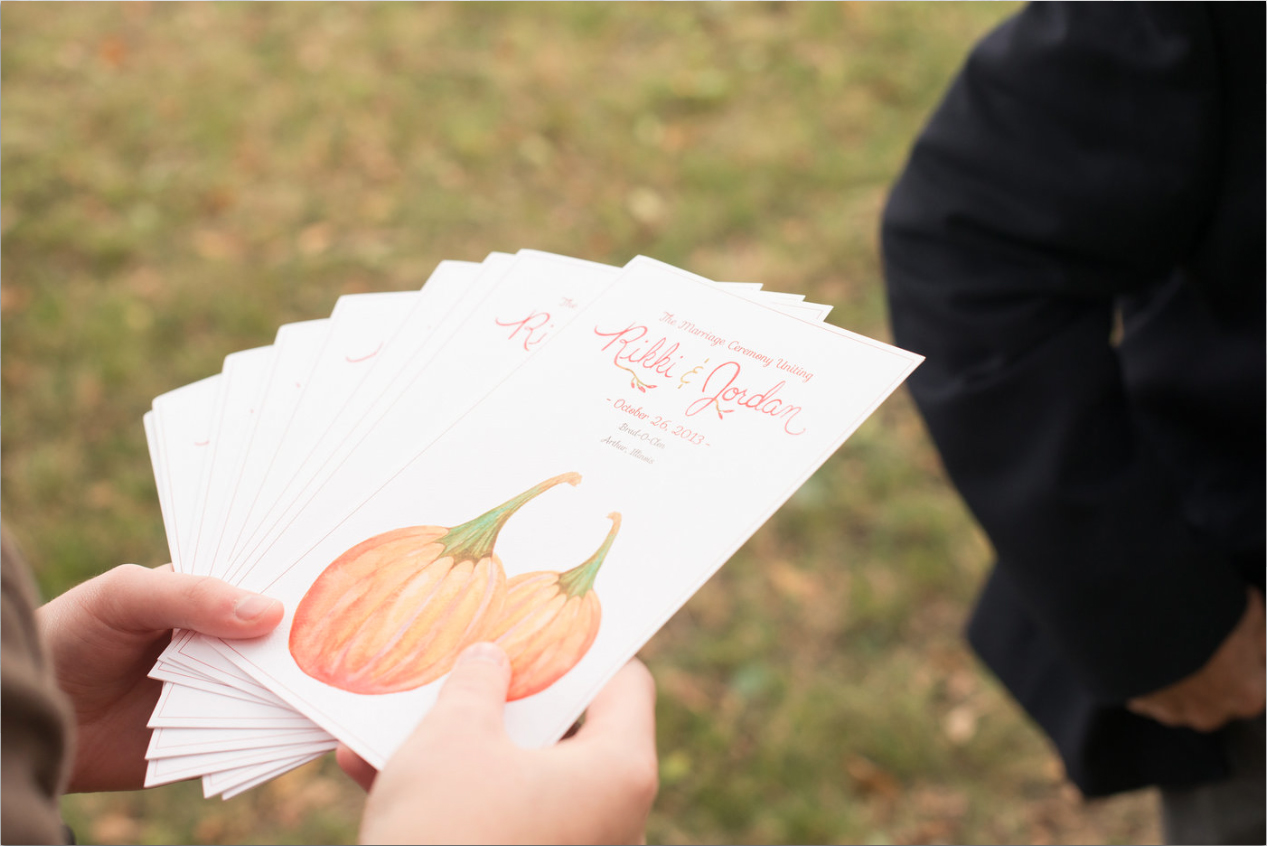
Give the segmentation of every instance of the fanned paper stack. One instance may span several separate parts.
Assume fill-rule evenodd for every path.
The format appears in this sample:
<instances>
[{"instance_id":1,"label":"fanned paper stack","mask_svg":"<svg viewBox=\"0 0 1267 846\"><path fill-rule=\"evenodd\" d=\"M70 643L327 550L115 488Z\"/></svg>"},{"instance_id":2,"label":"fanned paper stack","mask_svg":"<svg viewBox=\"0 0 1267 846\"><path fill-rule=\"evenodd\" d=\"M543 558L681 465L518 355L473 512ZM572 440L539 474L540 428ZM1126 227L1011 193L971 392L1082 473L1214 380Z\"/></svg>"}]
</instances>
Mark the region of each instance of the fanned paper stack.
<instances>
[{"instance_id":1,"label":"fanned paper stack","mask_svg":"<svg viewBox=\"0 0 1267 846\"><path fill-rule=\"evenodd\" d=\"M491 254L483 263L443 262L419 292L344 295L329 318L281 326L273 345L229 355L220 374L159 396L144 419L173 565L178 572L209 575L283 600L287 614L273 635L233 643L179 631L150 674L166 683L152 718L147 785L201 776L206 794L229 798L345 743L373 765L381 767L429 708L458 651L468 643L491 639L505 646L515 666L506 725L514 741L531 748L557 742L601 687L844 441L920 361L919 357L823 323L829 308L752 284L713 282L644 257L620 269L545 253Z\"/></svg>"}]
</instances>

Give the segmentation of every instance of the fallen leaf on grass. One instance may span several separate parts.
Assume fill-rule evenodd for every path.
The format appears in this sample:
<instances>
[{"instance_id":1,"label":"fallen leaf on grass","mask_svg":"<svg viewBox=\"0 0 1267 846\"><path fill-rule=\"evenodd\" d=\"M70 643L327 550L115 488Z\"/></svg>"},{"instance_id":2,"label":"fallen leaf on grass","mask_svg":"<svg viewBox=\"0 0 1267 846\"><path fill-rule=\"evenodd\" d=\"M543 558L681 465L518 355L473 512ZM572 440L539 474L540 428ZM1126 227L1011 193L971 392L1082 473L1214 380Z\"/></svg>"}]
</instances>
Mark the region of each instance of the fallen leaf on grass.
<instances>
[{"instance_id":1,"label":"fallen leaf on grass","mask_svg":"<svg viewBox=\"0 0 1267 846\"><path fill-rule=\"evenodd\" d=\"M814 576L794 566L788 562L775 560L766 568L768 576L776 591L785 597L802 601L806 601L822 591L822 587Z\"/></svg>"},{"instance_id":2,"label":"fallen leaf on grass","mask_svg":"<svg viewBox=\"0 0 1267 846\"><path fill-rule=\"evenodd\" d=\"M705 691L703 686L698 680L688 673L677 670L658 673L657 682L660 688L671 697L692 710L699 711L705 711L715 706L714 698Z\"/></svg>"},{"instance_id":3,"label":"fallen leaf on grass","mask_svg":"<svg viewBox=\"0 0 1267 846\"><path fill-rule=\"evenodd\" d=\"M333 233L332 225L323 222L314 224L307 227L299 234L297 244L300 252L307 256L318 256L325 252L331 244Z\"/></svg>"},{"instance_id":4,"label":"fallen leaf on grass","mask_svg":"<svg viewBox=\"0 0 1267 846\"><path fill-rule=\"evenodd\" d=\"M648 187L639 187L630 192L626 200L626 207L632 217L639 223L645 226L652 227L663 221L667 214L667 203L659 193Z\"/></svg>"},{"instance_id":5,"label":"fallen leaf on grass","mask_svg":"<svg viewBox=\"0 0 1267 846\"><path fill-rule=\"evenodd\" d=\"M0 310L6 313L12 314L22 311L30 301L30 293L28 289L7 285L0 289Z\"/></svg>"},{"instance_id":6,"label":"fallen leaf on grass","mask_svg":"<svg viewBox=\"0 0 1267 846\"><path fill-rule=\"evenodd\" d=\"M977 729L978 717L976 709L969 703L957 706L947 713L942 722L943 733L950 742L957 746L964 745L974 737Z\"/></svg>"},{"instance_id":7,"label":"fallen leaf on grass","mask_svg":"<svg viewBox=\"0 0 1267 846\"><path fill-rule=\"evenodd\" d=\"M969 807L969 798L963 791L943 786L928 786L916 789L911 795L912 805L921 816L937 819L959 821L966 815Z\"/></svg>"},{"instance_id":8,"label":"fallen leaf on grass","mask_svg":"<svg viewBox=\"0 0 1267 846\"><path fill-rule=\"evenodd\" d=\"M92 823L93 842L106 844L115 843L137 843L141 833L141 826L137 821L122 813L115 812L104 814Z\"/></svg>"},{"instance_id":9,"label":"fallen leaf on grass","mask_svg":"<svg viewBox=\"0 0 1267 846\"><path fill-rule=\"evenodd\" d=\"M102 41L98 49L98 56L104 64L113 69L121 67L127 58L129 50L127 44L120 38L116 36L109 36Z\"/></svg>"},{"instance_id":10,"label":"fallen leaf on grass","mask_svg":"<svg viewBox=\"0 0 1267 846\"><path fill-rule=\"evenodd\" d=\"M845 766L847 772L852 780L854 790L863 797L872 797L888 801L895 800L901 793L901 786L897 778L868 759L858 755L851 755L846 759Z\"/></svg>"},{"instance_id":11,"label":"fallen leaf on grass","mask_svg":"<svg viewBox=\"0 0 1267 846\"><path fill-rule=\"evenodd\" d=\"M222 231L211 229L203 229L194 234L194 246L199 255L206 259L220 260L238 258L242 252L242 246L240 240L233 235Z\"/></svg>"}]
</instances>

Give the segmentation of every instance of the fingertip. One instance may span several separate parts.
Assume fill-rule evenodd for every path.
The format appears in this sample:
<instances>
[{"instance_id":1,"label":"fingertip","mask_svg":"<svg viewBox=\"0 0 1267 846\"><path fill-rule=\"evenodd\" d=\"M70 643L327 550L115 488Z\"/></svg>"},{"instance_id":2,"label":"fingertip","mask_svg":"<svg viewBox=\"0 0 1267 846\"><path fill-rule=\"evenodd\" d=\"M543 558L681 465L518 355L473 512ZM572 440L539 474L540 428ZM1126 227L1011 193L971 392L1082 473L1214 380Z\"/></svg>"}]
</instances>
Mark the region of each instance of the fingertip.
<instances>
[{"instance_id":1,"label":"fingertip","mask_svg":"<svg viewBox=\"0 0 1267 846\"><path fill-rule=\"evenodd\" d=\"M656 684L653 676L645 664L639 659L635 657L625 664L610 681L600 696L612 690L611 696L618 695L622 697L635 696L641 701L654 704L656 693Z\"/></svg>"},{"instance_id":2,"label":"fingertip","mask_svg":"<svg viewBox=\"0 0 1267 846\"><path fill-rule=\"evenodd\" d=\"M586 714L586 720L578 734L578 738L606 735L648 739L654 745L656 688L654 679L647 667L635 657L618 671L591 703Z\"/></svg>"},{"instance_id":3,"label":"fingertip","mask_svg":"<svg viewBox=\"0 0 1267 846\"><path fill-rule=\"evenodd\" d=\"M655 679L648 667L639 658L633 657L620 671L628 674L654 698L656 687Z\"/></svg>"},{"instance_id":4,"label":"fingertip","mask_svg":"<svg viewBox=\"0 0 1267 846\"><path fill-rule=\"evenodd\" d=\"M259 627L274 628L280 621L284 612L283 604L279 600L263 595L251 593L245 593L234 603L233 614L237 621L252 628Z\"/></svg>"},{"instance_id":5,"label":"fingertip","mask_svg":"<svg viewBox=\"0 0 1267 846\"><path fill-rule=\"evenodd\" d=\"M483 719L500 724L512 674L511 660L501 647L492 643L476 643L463 650L440 691L436 706L443 720L446 711L451 711L459 719L467 721Z\"/></svg>"},{"instance_id":6,"label":"fingertip","mask_svg":"<svg viewBox=\"0 0 1267 846\"><path fill-rule=\"evenodd\" d=\"M460 654L455 664L455 669L468 665L490 664L504 671L510 671L510 660L504 649L494 642L480 642L471 645L464 650Z\"/></svg>"}]
</instances>

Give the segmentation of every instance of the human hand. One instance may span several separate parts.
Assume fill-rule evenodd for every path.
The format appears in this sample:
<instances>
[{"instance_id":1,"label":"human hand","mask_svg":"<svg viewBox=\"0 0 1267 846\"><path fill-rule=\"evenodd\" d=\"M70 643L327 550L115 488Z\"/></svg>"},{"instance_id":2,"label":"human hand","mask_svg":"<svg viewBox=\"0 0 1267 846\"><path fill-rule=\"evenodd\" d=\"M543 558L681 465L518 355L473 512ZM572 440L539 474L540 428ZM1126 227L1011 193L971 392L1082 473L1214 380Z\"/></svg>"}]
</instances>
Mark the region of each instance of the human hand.
<instances>
[{"instance_id":1,"label":"human hand","mask_svg":"<svg viewBox=\"0 0 1267 846\"><path fill-rule=\"evenodd\" d=\"M375 778L375 770L344 746L337 752L340 765L369 792L360 834L363 843L643 843L646 819L658 787L654 718L654 682L644 665L634 659L619 672L590 705L585 722L575 736L547 749L527 750L515 746L506 733L502 717L512 670L503 650L491 644L476 644L462 654L431 712Z\"/></svg>"},{"instance_id":2,"label":"human hand","mask_svg":"<svg viewBox=\"0 0 1267 846\"><path fill-rule=\"evenodd\" d=\"M280 622L283 612L281 602L245 591L213 578L173 573L169 564L152 570L135 565L122 565L76 587L42 606L36 613L58 686L71 699L76 721L75 759L68 788L70 792L137 789L143 786L149 730L145 726L161 691L161 683L146 676L168 641L173 627L225 638L246 638L264 635Z\"/></svg>"},{"instance_id":3,"label":"human hand","mask_svg":"<svg viewBox=\"0 0 1267 846\"><path fill-rule=\"evenodd\" d=\"M1168 687L1131 700L1127 704L1128 710L1170 726L1182 726L1205 732L1214 731L1233 719L1253 717L1264 710L1267 680L1267 647L1263 598L1254 588L1248 588L1249 600L1241 620L1203 667L1191 675Z\"/></svg>"}]
</instances>

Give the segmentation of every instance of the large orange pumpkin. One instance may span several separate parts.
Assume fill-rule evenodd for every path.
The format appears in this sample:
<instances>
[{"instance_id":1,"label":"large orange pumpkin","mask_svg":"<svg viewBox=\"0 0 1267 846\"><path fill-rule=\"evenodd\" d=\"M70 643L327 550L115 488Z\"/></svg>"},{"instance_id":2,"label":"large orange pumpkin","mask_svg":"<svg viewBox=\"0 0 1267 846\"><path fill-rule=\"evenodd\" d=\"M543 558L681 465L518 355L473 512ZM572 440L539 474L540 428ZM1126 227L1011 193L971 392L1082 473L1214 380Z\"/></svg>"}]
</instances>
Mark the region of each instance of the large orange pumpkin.
<instances>
[{"instance_id":1,"label":"large orange pumpkin","mask_svg":"<svg viewBox=\"0 0 1267 846\"><path fill-rule=\"evenodd\" d=\"M621 514L608 514L613 524L604 542L589 559L567 572L539 571L516 576L509 581L502 610L498 618L491 622L484 639L494 641L504 648L512 663L513 675L507 700L512 701L530 696L547 688L573 668L587 652L597 635L601 621L601 605L592 585L621 526Z\"/></svg>"},{"instance_id":2,"label":"large orange pumpkin","mask_svg":"<svg viewBox=\"0 0 1267 846\"><path fill-rule=\"evenodd\" d=\"M506 578L493 546L504 523L525 503L559 483L578 484L580 475L568 473L547 480L477 518L456 527L418 526L392 530L369 539L346 551L323 571L298 604L290 632L289 649L299 667L308 675L331 686L359 694L384 694L418 688L449 672L460 650L471 643L489 639L483 633L500 615L506 594Z\"/></svg>"}]
</instances>

